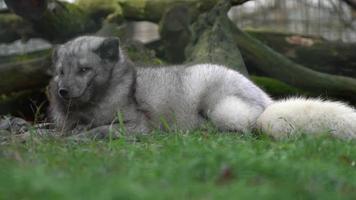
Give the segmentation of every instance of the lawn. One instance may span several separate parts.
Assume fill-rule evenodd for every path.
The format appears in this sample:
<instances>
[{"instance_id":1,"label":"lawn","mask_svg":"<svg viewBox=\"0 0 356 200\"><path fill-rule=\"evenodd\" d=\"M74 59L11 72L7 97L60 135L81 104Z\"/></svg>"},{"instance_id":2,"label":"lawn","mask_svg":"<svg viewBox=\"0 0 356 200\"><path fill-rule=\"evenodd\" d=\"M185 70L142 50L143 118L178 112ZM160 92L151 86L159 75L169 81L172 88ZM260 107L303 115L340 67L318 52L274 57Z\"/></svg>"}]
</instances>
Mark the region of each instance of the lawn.
<instances>
[{"instance_id":1,"label":"lawn","mask_svg":"<svg viewBox=\"0 0 356 200\"><path fill-rule=\"evenodd\" d=\"M0 199L126 199L262 199L356 199L356 142L339 140L326 135L319 137L303 137L282 141L274 141L268 138L245 135L200 131L187 133L156 133L145 136L133 137L110 141L94 141L78 143L62 139L33 139L25 144L14 142L0 146Z\"/></svg>"}]
</instances>

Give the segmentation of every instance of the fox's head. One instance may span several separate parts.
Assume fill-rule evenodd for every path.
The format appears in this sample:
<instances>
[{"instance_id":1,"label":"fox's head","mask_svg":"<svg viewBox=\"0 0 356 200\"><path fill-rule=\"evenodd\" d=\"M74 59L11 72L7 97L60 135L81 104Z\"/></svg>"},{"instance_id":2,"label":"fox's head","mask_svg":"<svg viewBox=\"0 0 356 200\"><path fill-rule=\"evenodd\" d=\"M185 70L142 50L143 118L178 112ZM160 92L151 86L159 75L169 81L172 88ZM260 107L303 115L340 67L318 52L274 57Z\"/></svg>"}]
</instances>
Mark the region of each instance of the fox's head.
<instances>
[{"instance_id":1,"label":"fox's head","mask_svg":"<svg viewBox=\"0 0 356 200\"><path fill-rule=\"evenodd\" d=\"M91 36L82 36L57 47L53 52L52 60L54 69L54 76L51 85L51 92L58 98L66 102L77 102L81 104L90 102L97 92L103 91L108 85L114 68L120 67L120 62L123 66L123 57L119 45L119 39L113 37L107 38Z\"/></svg>"}]
</instances>

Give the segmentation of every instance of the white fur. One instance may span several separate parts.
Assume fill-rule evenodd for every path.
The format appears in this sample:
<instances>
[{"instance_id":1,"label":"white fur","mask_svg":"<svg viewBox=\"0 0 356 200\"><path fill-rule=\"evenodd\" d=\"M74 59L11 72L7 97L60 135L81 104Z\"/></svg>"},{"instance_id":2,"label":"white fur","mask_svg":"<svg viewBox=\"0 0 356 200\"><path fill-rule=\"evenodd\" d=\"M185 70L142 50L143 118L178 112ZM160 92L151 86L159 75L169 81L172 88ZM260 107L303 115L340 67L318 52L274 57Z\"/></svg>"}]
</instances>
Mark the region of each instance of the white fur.
<instances>
[{"instance_id":1,"label":"white fur","mask_svg":"<svg viewBox=\"0 0 356 200\"><path fill-rule=\"evenodd\" d=\"M351 107L343 103L339 102L326 101L318 99L291 98L285 100L277 101L268 107L260 116L257 121L257 127L262 130L262 132L277 138L284 138L291 135L303 133L306 134L311 134L330 133L336 137L345 138L356 138L356 111Z\"/></svg>"},{"instance_id":2,"label":"white fur","mask_svg":"<svg viewBox=\"0 0 356 200\"><path fill-rule=\"evenodd\" d=\"M215 107L211 112L208 112L208 116L216 126L223 130L232 130L245 132L250 131L254 124L257 118L261 114L262 109L258 109L254 108L250 105L243 101L239 98L234 96L229 96L231 97L226 97L218 102Z\"/></svg>"},{"instance_id":3,"label":"white fur","mask_svg":"<svg viewBox=\"0 0 356 200\"><path fill-rule=\"evenodd\" d=\"M207 119L211 120L219 129L233 131L245 131L252 127L257 118L270 103L271 99L263 91L242 75L231 69L222 66L211 64L200 64L184 67L180 66L167 68L138 68L137 73L138 74L136 92L136 97L141 109L146 110L150 115L151 124L160 126L159 119L163 118L170 124L176 124L179 129L193 129L205 123Z\"/></svg>"}]
</instances>

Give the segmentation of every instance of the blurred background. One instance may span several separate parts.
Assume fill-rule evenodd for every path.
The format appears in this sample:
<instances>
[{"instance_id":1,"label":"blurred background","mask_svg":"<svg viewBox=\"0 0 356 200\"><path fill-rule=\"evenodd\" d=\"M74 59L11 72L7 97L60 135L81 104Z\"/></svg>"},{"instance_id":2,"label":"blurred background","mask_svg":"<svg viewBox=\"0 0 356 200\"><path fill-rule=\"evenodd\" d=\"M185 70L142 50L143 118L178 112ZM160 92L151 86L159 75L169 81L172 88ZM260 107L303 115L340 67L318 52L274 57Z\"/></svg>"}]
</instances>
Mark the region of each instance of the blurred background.
<instances>
[{"instance_id":1,"label":"blurred background","mask_svg":"<svg viewBox=\"0 0 356 200\"><path fill-rule=\"evenodd\" d=\"M308 35L321 36L328 40L348 42L346 43L356 42L356 10L354 10L344 2L339 0L255 0L246 3L240 6L233 7L229 12L229 18L241 28L246 29L274 30L273 31L296 33ZM41 39L32 39L26 42L20 40L10 44L0 44L0 55L6 55L20 53L42 49L46 49L50 44ZM158 28L157 24L146 22L137 22L132 24L132 38L144 42L149 42L159 38ZM6 5L3 0L0 0L0 10L7 10ZM74 0L68 0L68 2L74 2Z\"/></svg>"},{"instance_id":2,"label":"blurred background","mask_svg":"<svg viewBox=\"0 0 356 200\"><path fill-rule=\"evenodd\" d=\"M0 115L9 114L27 117L39 112L44 119L48 103L45 93L50 75L50 52L52 47L80 34L114 35L121 37L132 60L144 64L172 64L188 62L218 62L232 67L249 77L274 97L279 98L293 95L320 96L335 99L340 99L356 105L356 90L354 86L356 74L356 2L352 0L254 0L246 1L229 9L227 15L235 25L250 36L241 35L242 40L233 42L234 46L229 46L232 42L230 36L222 33L225 40L223 46L223 53L229 54L229 58L220 57L216 59L208 55L208 60L194 58L194 52L187 54L194 41L200 40L199 35L193 25L197 17L187 20L183 17L188 16L182 8L173 9L171 22L165 23L170 18L167 5L186 1L177 1L169 0L162 4L162 8L154 9L149 13L134 13L139 1L113 0L98 1L94 0L69 0L64 3L57 0L35 0L31 1L19 0L12 2L20 2L28 6L32 3L39 6L41 2L46 2L46 7L52 15L61 14L63 8L67 9L68 5L74 5L87 16L91 17L91 21L79 22L79 32L74 31L61 27L72 20L58 18L56 26L45 20L46 16L41 19L35 18L28 20L26 16L31 18L31 12L18 16L8 9L4 0L0 0ZM199 2L193 0L190 7L201 13L209 11L217 0ZM289 70L283 71L284 65L303 70L313 70L310 77L292 73L284 76ZM250 52L248 44L242 43L251 36L255 39L250 40L251 46L257 38L256 46L267 45L267 49L263 48L262 55L254 51ZM273 56L277 54L283 56L281 62L274 62L274 59L263 61L269 54ZM232 37L236 36L236 40L240 37L237 30L227 30L233 32ZM122 12L126 15L128 11L134 11L132 15L121 17ZM214 44L213 48L219 49L220 42ZM305 84L298 79L307 79ZM225 61L231 59L232 65ZM341 82L336 76L342 76ZM320 77L320 82L314 81ZM114 1L119 5L112 5ZM335 81L335 85L328 84ZM324 74L333 75L329 77ZM217 35L221 33L212 33Z\"/></svg>"}]
</instances>

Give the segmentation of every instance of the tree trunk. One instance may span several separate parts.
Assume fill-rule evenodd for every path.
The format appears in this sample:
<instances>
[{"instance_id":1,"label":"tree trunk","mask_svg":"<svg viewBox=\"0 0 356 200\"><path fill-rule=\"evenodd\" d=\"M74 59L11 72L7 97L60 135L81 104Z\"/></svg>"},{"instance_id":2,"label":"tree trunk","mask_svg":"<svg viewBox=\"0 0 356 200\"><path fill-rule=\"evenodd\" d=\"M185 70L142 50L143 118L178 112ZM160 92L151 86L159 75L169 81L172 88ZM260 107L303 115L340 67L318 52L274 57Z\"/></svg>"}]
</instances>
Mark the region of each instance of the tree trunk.
<instances>
[{"instance_id":1,"label":"tree trunk","mask_svg":"<svg viewBox=\"0 0 356 200\"><path fill-rule=\"evenodd\" d=\"M212 63L224 65L233 68L248 77L248 74L245 65L239 50L234 40L234 32L235 26L226 15L231 5L221 0L213 9L206 13L200 15L196 22L191 26L192 36L186 51L187 62L200 63Z\"/></svg>"}]
</instances>

